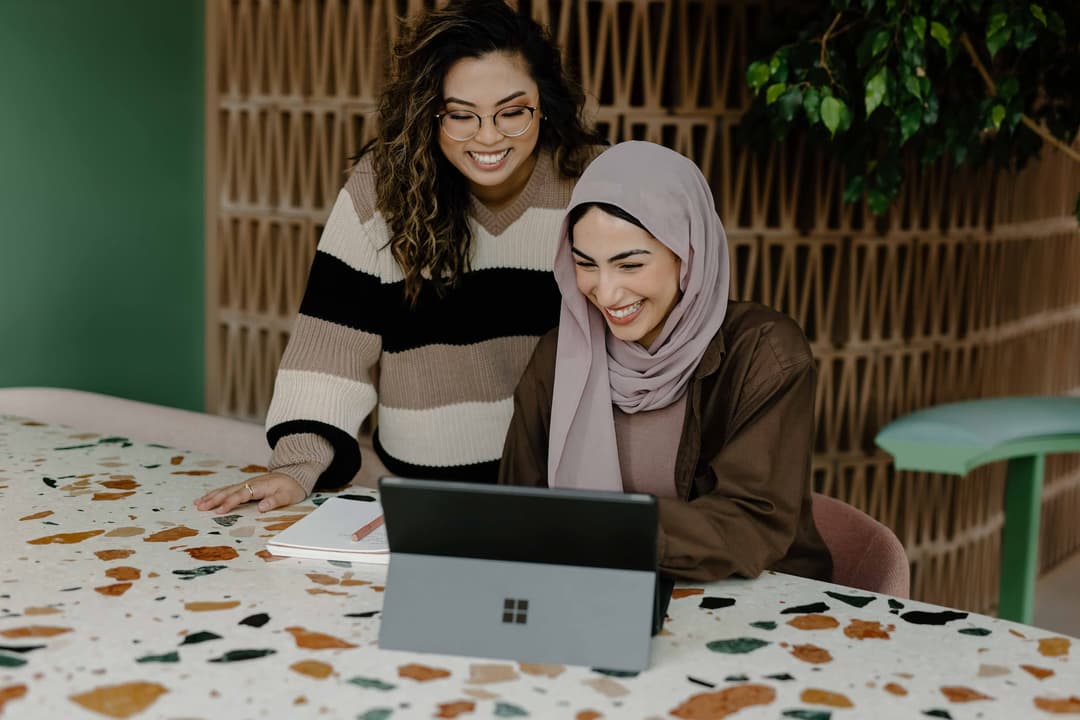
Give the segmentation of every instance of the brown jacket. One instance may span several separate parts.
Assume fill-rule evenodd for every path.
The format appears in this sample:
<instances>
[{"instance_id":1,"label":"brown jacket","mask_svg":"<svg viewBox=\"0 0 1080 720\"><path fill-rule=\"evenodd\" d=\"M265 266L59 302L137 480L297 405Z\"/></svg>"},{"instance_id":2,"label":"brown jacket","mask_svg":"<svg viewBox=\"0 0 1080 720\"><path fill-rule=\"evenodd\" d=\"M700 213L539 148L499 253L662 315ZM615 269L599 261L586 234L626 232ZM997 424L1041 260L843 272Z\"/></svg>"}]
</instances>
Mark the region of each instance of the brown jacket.
<instances>
[{"instance_id":1,"label":"brown jacket","mask_svg":"<svg viewBox=\"0 0 1080 720\"><path fill-rule=\"evenodd\" d=\"M722 327L707 349L689 385L686 415L676 460L675 483L679 499L658 498L660 523L658 544L660 570L685 580L708 581L735 575L754 577L767 569L827 580L831 577L832 559L814 524L811 509L811 465L816 369L807 341L798 326L787 316L757 304L731 301ZM514 414L504 447L499 476L501 484L546 486L548 441L558 329L543 336L516 390Z\"/></svg>"}]
</instances>

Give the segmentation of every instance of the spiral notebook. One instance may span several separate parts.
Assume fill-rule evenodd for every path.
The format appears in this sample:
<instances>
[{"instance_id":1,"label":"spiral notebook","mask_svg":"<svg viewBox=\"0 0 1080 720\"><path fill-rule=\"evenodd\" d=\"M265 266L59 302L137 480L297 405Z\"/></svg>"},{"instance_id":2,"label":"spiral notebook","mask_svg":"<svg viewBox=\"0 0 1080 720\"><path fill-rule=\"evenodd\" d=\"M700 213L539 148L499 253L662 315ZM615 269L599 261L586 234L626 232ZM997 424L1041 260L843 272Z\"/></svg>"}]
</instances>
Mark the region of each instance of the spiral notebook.
<instances>
[{"instance_id":1,"label":"spiral notebook","mask_svg":"<svg viewBox=\"0 0 1080 720\"><path fill-rule=\"evenodd\" d=\"M390 555L385 526L380 524L358 540L352 540L353 533L382 517L382 508L379 502L370 496L355 496L351 499L338 496L329 498L313 511L268 541L265 548L273 555L291 557L332 560L376 564L388 564Z\"/></svg>"}]
</instances>

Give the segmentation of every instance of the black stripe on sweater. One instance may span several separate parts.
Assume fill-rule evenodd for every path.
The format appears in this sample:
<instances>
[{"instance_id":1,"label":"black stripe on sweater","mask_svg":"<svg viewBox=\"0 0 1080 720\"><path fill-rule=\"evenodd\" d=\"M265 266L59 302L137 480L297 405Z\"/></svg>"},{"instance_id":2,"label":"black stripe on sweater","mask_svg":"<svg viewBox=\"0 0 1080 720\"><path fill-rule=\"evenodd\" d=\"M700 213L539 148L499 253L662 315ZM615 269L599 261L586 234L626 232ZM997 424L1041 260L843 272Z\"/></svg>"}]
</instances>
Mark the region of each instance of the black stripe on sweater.
<instances>
[{"instance_id":1,"label":"black stripe on sweater","mask_svg":"<svg viewBox=\"0 0 1080 720\"><path fill-rule=\"evenodd\" d=\"M332 256L318 251L313 263L309 282L300 310L303 314L382 336L383 352L397 352L435 344L466 345L508 336L541 336L557 324L561 295L550 271L498 268L470 272L463 277L457 286L440 297L433 286L425 284L414 308L404 300L404 282L381 284L375 276L354 269Z\"/></svg>"},{"instance_id":2,"label":"black stripe on sweater","mask_svg":"<svg viewBox=\"0 0 1080 720\"><path fill-rule=\"evenodd\" d=\"M316 481L313 491L321 491L338 489L348 484L361 468L361 457L359 445L356 438L336 427L323 422L308 420L292 420L275 425L266 432L271 449L275 447L279 440L287 435L307 433L318 434L333 445L334 453L331 463Z\"/></svg>"}]
</instances>

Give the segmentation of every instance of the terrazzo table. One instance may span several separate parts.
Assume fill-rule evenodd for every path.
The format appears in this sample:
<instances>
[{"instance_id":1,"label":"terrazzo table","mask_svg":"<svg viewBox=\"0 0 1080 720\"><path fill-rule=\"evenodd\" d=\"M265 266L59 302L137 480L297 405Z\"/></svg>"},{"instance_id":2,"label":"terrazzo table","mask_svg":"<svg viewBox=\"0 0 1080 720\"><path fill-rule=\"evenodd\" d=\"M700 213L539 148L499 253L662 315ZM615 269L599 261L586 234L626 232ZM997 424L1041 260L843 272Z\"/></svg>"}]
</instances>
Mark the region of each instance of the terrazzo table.
<instances>
[{"instance_id":1,"label":"terrazzo table","mask_svg":"<svg viewBox=\"0 0 1080 720\"><path fill-rule=\"evenodd\" d=\"M395 718L722 718L1029 718L1080 715L1080 651L1073 640L1027 626L777 574L676 589L663 634L654 640L652 668L634 677L581 668L384 651L376 647L384 567L273 558L264 551L265 539L313 509L318 499L262 516L248 509L223 517L197 512L191 502L206 488L244 478L262 468L241 468L185 452L0 415L0 718Z\"/></svg>"}]
</instances>

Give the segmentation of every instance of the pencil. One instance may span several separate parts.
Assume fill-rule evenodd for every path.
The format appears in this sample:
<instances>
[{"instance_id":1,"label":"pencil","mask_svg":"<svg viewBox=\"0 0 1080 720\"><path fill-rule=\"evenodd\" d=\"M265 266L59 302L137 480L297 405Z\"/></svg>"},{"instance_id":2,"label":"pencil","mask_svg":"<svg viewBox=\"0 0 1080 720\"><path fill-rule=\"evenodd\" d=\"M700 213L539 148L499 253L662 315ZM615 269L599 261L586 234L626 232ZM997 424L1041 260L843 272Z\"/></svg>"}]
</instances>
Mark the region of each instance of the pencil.
<instances>
[{"instance_id":1,"label":"pencil","mask_svg":"<svg viewBox=\"0 0 1080 720\"><path fill-rule=\"evenodd\" d=\"M370 533L383 524L384 518L381 514L380 516L371 521L355 531L351 537L353 541L358 541Z\"/></svg>"}]
</instances>

